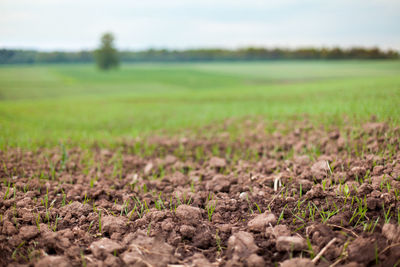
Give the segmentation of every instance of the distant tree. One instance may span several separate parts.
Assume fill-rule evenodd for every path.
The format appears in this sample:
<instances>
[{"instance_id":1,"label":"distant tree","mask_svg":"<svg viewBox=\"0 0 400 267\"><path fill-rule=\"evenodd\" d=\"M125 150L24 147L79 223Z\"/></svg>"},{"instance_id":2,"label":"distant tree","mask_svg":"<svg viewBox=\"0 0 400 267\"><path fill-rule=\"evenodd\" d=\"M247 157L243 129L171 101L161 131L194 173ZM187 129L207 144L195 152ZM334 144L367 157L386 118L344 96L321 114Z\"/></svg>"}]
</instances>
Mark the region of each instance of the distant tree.
<instances>
[{"instance_id":1,"label":"distant tree","mask_svg":"<svg viewBox=\"0 0 400 267\"><path fill-rule=\"evenodd\" d=\"M103 70L108 70L112 68L116 68L119 64L118 52L114 47L114 36L110 33L106 33L102 35L101 39L101 43L99 49L95 50L95 59L98 67Z\"/></svg>"}]
</instances>

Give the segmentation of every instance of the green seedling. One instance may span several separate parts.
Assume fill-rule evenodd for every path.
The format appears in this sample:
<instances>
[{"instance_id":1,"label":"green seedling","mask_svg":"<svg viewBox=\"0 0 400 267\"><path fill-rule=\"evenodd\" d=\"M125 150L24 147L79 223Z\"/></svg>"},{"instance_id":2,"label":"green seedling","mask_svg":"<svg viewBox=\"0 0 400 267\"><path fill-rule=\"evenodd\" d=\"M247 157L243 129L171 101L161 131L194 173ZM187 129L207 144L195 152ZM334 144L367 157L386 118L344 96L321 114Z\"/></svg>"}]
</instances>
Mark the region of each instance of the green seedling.
<instances>
[{"instance_id":1,"label":"green seedling","mask_svg":"<svg viewBox=\"0 0 400 267\"><path fill-rule=\"evenodd\" d=\"M87 196L87 193L85 193L84 198L83 204L87 204L90 200Z\"/></svg>"},{"instance_id":2,"label":"green seedling","mask_svg":"<svg viewBox=\"0 0 400 267\"><path fill-rule=\"evenodd\" d=\"M40 222L41 218L39 214L38 213L35 219L35 222L39 232L40 232Z\"/></svg>"},{"instance_id":3,"label":"green seedling","mask_svg":"<svg viewBox=\"0 0 400 267\"><path fill-rule=\"evenodd\" d=\"M147 233L146 232L147 236L149 236L151 228L151 223L153 222L150 222L148 226Z\"/></svg>"},{"instance_id":4,"label":"green seedling","mask_svg":"<svg viewBox=\"0 0 400 267\"><path fill-rule=\"evenodd\" d=\"M66 168L66 164L68 160L68 155L65 145L62 143L60 143L61 153L62 154L60 162L61 168L61 170L65 170Z\"/></svg>"},{"instance_id":5,"label":"green seedling","mask_svg":"<svg viewBox=\"0 0 400 267\"><path fill-rule=\"evenodd\" d=\"M319 213L322 220L322 223L326 223L329 219L331 217L337 213L337 210L333 211L325 211L322 206L320 211L317 206L313 203L311 204L313 204L315 208L318 212Z\"/></svg>"},{"instance_id":6,"label":"green seedling","mask_svg":"<svg viewBox=\"0 0 400 267\"><path fill-rule=\"evenodd\" d=\"M89 227L87 231L88 233L90 231L94 222L95 221L91 221L89 225Z\"/></svg>"},{"instance_id":7,"label":"green seedling","mask_svg":"<svg viewBox=\"0 0 400 267\"><path fill-rule=\"evenodd\" d=\"M11 258L14 260L16 260L16 256L19 249L24 245L26 241L22 241L24 242L21 242L13 252Z\"/></svg>"},{"instance_id":8,"label":"green seedling","mask_svg":"<svg viewBox=\"0 0 400 267\"><path fill-rule=\"evenodd\" d=\"M207 202L206 208L208 216L209 221L211 222L213 213L214 213L217 203L217 200L214 201L214 194L211 198L211 192L208 197Z\"/></svg>"},{"instance_id":9,"label":"green seedling","mask_svg":"<svg viewBox=\"0 0 400 267\"><path fill-rule=\"evenodd\" d=\"M222 252L223 248L221 244L222 244L221 238L220 238L218 234L218 230L217 228L215 237L217 248L217 249L219 256Z\"/></svg>"},{"instance_id":10,"label":"green seedling","mask_svg":"<svg viewBox=\"0 0 400 267\"><path fill-rule=\"evenodd\" d=\"M102 231L102 227L101 214L101 210L99 210L98 213L98 221L99 233L103 232Z\"/></svg>"},{"instance_id":11,"label":"green seedling","mask_svg":"<svg viewBox=\"0 0 400 267\"><path fill-rule=\"evenodd\" d=\"M82 250L80 254L81 255L81 259L82 265L84 267L88 266L87 265L84 253Z\"/></svg>"},{"instance_id":12,"label":"green seedling","mask_svg":"<svg viewBox=\"0 0 400 267\"><path fill-rule=\"evenodd\" d=\"M316 206L312 207L309 201L308 203L309 215L309 219L311 219L314 223L315 217L315 207Z\"/></svg>"},{"instance_id":13,"label":"green seedling","mask_svg":"<svg viewBox=\"0 0 400 267\"><path fill-rule=\"evenodd\" d=\"M8 183L5 195L4 194L3 200L9 199L8 198L8 197L10 190L10 182L8 182Z\"/></svg>"},{"instance_id":14,"label":"green seedling","mask_svg":"<svg viewBox=\"0 0 400 267\"><path fill-rule=\"evenodd\" d=\"M307 236L306 240L309 254L310 254L311 259L313 259L315 257L315 253L310 240L308 236Z\"/></svg>"},{"instance_id":15,"label":"green seedling","mask_svg":"<svg viewBox=\"0 0 400 267\"><path fill-rule=\"evenodd\" d=\"M62 207L66 205L66 195L62 189L62 198L61 207Z\"/></svg>"},{"instance_id":16,"label":"green seedling","mask_svg":"<svg viewBox=\"0 0 400 267\"><path fill-rule=\"evenodd\" d=\"M60 217L57 216L55 222L55 223L52 229L54 233L55 232L56 232L58 222L60 218Z\"/></svg>"},{"instance_id":17,"label":"green seedling","mask_svg":"<svg viewBox=\"0 0 400 267\"><path fill-rule=\"evenodd\" d=\"M389 223L391 218L390 212L391 208L390 206L389 208L386 212L385 207L383 202L382 207L384 213L385 223Z\"/></svg>"},{"instance_id":18,"label":"green seedling","mask_svg":"<svg viewBox=\"0 0 400 267\"><path fill-rule=\"evenodd\" d=\"M261 209L257 203L255 201L254 204L255 205L257 209L260 214L262 213Z\"/></svg>"},{"instance_id":19,"label":"green seedling","mask_svg":"<svg viewBox=\"0 0 400 267\"><path fill-rule=\"evenodd\" d=\"M397 208L397 214L398 212L397 219L398 226L400 226L400 208Z\"/></svg>"},{"instance_id":20,"label":"green seedling","mask_svg":"<svg viewBox=\"0 0 400 267\"><path fill-rule=\"evenodd\" d=\"M246 198L250 212L252 215L254 212L252 208L252 206L249 199L247 194L246 193Z\"/></svg>"},{"instance_id":21,"label":"green seedling","mask_svg":"<svg viewBox=\"0 0 400 267\"><path fill-rule=\"evenodd\" d=\"M283 208L278 219L277 224L278 225L281 221L282 220L284 219L284 212L287 206L287 203Z\"/></svg>"}]
</instances>

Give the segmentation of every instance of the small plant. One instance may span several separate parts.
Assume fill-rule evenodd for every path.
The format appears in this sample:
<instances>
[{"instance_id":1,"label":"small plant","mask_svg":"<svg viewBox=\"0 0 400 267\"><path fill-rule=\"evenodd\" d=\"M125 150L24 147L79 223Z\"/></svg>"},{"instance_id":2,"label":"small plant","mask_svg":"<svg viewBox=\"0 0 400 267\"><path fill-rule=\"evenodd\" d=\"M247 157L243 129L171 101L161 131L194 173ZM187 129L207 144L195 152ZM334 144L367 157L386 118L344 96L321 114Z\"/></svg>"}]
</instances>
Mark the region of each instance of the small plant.
<instances>
[{"instance_id":1,"label":"small plant","mask_svg":"<svg viewBox=\"0 0 400 267\"><path fill-rule=\"evenodd\" d=\"M221 238L219 237L218 232L218 228L216 231L215 237L217 248L217 249L219 256L222 252L223 248L221 244L222 244Z\"/></svg>"},{"instance_id":2,"label":"small plant","mask_svg":"<svg viewBox=\"0 0 400 267\"><path fill-rule=\"evenodd\" d=\"M56 232L58 222L60 218L60 217L57 216L56 219L54 226L52 228L53 232Z\"/></svg>"},{"instance_id":3,"label":"small plant","mask_svg":"<svg viewBox=\"0 0 400 267\"><path fill-rule=\"evenodd\" d=\"M147 233L146 232L147 236L149 236L151 228L151 223L153 222L150 222L148 226Z\"/></svg>"},{"instance_id":4,"label":"small plant","mask_svg":"<svg viewBox=\"0 0 400 267\"><path fill-rule=\"evenodd\" d=\"M214 201L214 194L211 198L211 192L208 197L207 202L206 208L208 216L209 221L211 222L213 213L214 213L217 203L217 200Z\"/></svg>"},{"instance_id":5,"label":"small plant","mask_svg":"<svg viewBox=\"0 0 400 267\"><path fill-rule=\"evenodd\" d=\"M262 213L261 209L257 203L255 201L254 204L255 205L257 209L260 214Z\"/></svg>"},{"instance_id":6,"label":"small plant","mask_svg":"<svg viewBox=\"0 0 400 267\"><path fill-rule=\"evenodd\" d=\"M252 205L249 199L247 194L246 193L246 198L250 212L252 215L254 212L252 208Z\"/></svg>"},{"instance_id":7,"label":"small plant","mask_svg":"<svg viewBox=\"0 0 400 267\"><path fill-rule=\"evenodd\" d=\"M312 208L310 202L308 202L309 215L309 219L311 219L314 223L315 217L315 206L313 207Z\"/></svg>"},{"instance_id":8,"label":"small plant","mask_svg":"<svg viewBox=\"0 0 400 267\"><path fill-rule=\"evenodd\" d=\"M284 217L284 212L287 206L287 203L283 208L278 219L277 224L277 226Z\"/></svg>"},{"instance_id":9,"label":"small plant","mask_svg":"<svg viewBox=\"0 0 400 267\"><path fill-rule=\"evenodd\" d=\"M98 219L99 233L103 232L102 231L102 227L101 214L101 210L99 210L98 213Z\"/></svg>"},{"instance_id":10,"label":"small plant","mask_svg":"<svg viewBox=\"0 0 400 267\"><path fill-rule=\"evenodd\" d=\"M5 195L4 194L3 200L9 199L8 198L8 197L10 190L10 182L8 182L8 183Z\"/></svg>"},{"instance_id":11,"label":"small plant","mask_svg":"<svg viewBox=\"0 0 400 267\"><path fill-rule=\"evenodd\" d=\"M90 231L94 222L95 221L91 221L89 225L89 227L87 231L88 233Z\"/></svg>"},{"instance_id":12,"label":"small plant","mask_svg":"<svg viewBox=\"0 0 400 267\"><path fill-rule=\"evenodd\" d=\"M398 226L400 226L400 208L397 208L397 214L398 212L397 219Z\"/></svg>"},{"instance_id":13,"label":"small plant","mask_svg":"<svg viewBox=\"0 0 400 267\"><path fill-rule=\"evenodd\" d=\"M24 245L26 241L22 241L13 252L11 258L14 260L16 260L16 256L19 249Z\"/></svg>"},{"instance_id":14,"label":"small plant","mask_svg":"<svg viewBox=\"0 0 400 267\"><path fill-rule=\"evenodd\" d=\"M390 212L391 208L390 206L389 208L386 212L385 209L384 203L383 202L382 206L384 214L385 222L385 223L389 223L391 218Z\"/></svg>"},{"instance_id":15,"label":"small plant","mask_svg":"<svg viewBox=\"0 0 400 267\"><path fill-rule=\"evenodd\" d=\"M311 259L313 259L315 257L315 253L310 240L308 236L307 236L306 240L309 254L310 254Z\"/></svg>"},{"instance_id":16,"label":"small plant","mask_svg":"<svg viewBox=\"0 0 400 267\"><path fill-rule=\"evenodd\" d=\"M87 193L85 193L84 198L83 204L87 204L90 200L87 196Z\"/></svg>"},{"instance_id":17,"label":"small plant","mask_svg":"<svg viewBox=\"0 0 400 267\"><path fill-rule=\"evenodd\" d=\"M67 161L68 161L68 155L65 145L62 143L60 143L61 153L61 155L62 153L60 162L61 168L61 170L65 170Z\"/></svg>"},{"instance_id":18,"label":"small plant","mask_svg":"<svg viewBox=\"0 0 400 267\"><path fill-rule=\"evenodd\" d=\"M84 267L88 266L87 265L84 253L82 250L80 254L81 255L81 259L82 265Z\"/></svg>"}]
</instances>

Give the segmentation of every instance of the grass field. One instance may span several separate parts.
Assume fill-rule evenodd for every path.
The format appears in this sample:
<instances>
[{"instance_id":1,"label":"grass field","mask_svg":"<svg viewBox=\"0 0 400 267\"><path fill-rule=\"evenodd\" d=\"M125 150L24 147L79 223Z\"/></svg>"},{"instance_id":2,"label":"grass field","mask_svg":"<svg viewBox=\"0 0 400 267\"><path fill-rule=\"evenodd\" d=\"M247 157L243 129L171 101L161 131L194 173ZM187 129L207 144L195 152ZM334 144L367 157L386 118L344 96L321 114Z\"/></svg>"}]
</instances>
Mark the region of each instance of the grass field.
<instances>
[{"instance_id":1,"label":"grass field","mask_svg":"<svg viewBox=\"0 0 400 267\"><path fill-rule=\"evenodd\" d=\"M104 261L107 266L166 266L173 263L182 266L295 266L301 261L302 266L336 266L355 263L361 266L399 266L400 262L400 61L348 61L312 62L293 62L123 65L119 70L104 74L90 65L7 66L0 69L0 267L21 264L39 266L101 266Z\"/></svg>"},{"instance_id":2,"label":"grass field","mask_svg":"<svg viewBox=\"0 0 400 267\"><path fill-rule=\"evenodd\" d=\"M334 122L338 125L345 114L356 123L375 114L378 119L398 123L400 118L400 61L357 61L301 62L164 64L142 64L122 65L119 70L106 73L98 71L91 65L4 66L0 68L0 147L11 146L28 147L56 145L60 140L78 144L97 142L111 142L115 139L163 133L175 133L185 129L198 129L205 125L220 122L227 118L240 118L250 115L260 115L269 120L286 120L294 115L305 113L323 123Z\"/></svg>"}]
</instances>

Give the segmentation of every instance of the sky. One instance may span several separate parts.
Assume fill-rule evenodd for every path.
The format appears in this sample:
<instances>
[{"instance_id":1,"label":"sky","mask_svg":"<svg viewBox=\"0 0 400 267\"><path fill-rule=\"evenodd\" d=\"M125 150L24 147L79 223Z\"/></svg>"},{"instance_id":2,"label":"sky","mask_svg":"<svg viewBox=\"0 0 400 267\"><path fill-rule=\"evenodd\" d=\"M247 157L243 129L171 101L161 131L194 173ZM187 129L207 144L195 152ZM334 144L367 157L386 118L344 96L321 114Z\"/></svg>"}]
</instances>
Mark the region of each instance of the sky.
<instances>
[{"instance_id":1,"label":"sky","mask_svg":"<svg viewBox=\"0 0 400 267\"><path fill-rule=\"evenodd\" d=\"M391 49L400 50L400 0L336 0L332 1L308 0L135 0L0 0L0 48L36 49L45 51L60 50L72 51L86 49L92 49L98 46L101 33L112 32L116 38L116 46L120 49L139 50L151 48L162 48L177 49L218 47L231 49L250 46L295 48L300 47L348 47L357 46L368 47L377 46L383 49Z\"/></svg>"}]
</instances>

